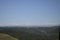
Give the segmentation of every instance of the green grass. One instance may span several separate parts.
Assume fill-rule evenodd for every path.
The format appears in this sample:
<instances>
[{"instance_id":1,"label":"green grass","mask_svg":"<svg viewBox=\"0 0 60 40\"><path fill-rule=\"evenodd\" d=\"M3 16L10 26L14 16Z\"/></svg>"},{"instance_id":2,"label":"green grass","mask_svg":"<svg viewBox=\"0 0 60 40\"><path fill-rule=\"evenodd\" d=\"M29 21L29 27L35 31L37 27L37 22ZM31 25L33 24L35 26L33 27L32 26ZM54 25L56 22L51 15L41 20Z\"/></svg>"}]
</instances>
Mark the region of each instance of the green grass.
<instances>
[{"instance_id":1,"label":"green grass","mask_svg":"<svg viewBox=\"0 0 60 40\"><path fill-rule=\"evenodd\" d=\"M0 33L0 40L17 40L16 38L9 36L11 35L5 34Z\"/></svg>"}]
</instances>

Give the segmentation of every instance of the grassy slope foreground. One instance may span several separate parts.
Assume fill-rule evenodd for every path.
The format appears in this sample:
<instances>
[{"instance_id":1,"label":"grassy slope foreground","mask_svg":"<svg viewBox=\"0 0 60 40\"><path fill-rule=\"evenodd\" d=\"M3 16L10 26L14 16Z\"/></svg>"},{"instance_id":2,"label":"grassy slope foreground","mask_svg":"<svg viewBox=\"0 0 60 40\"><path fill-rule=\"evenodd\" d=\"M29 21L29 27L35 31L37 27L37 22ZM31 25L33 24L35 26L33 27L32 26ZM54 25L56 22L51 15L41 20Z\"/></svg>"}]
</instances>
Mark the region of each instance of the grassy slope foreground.
<instances>
[{"instance_id":1,"label":"grassy slope foreground","mask_svg":"<svg viewBox=\"0 0 60 40\"><path fill-rule=\"evenodd\" d=\"M17 39L10 36L6 34L1 34L0 32L0 40L17 40Z\"/></svg>"}]
</instances>

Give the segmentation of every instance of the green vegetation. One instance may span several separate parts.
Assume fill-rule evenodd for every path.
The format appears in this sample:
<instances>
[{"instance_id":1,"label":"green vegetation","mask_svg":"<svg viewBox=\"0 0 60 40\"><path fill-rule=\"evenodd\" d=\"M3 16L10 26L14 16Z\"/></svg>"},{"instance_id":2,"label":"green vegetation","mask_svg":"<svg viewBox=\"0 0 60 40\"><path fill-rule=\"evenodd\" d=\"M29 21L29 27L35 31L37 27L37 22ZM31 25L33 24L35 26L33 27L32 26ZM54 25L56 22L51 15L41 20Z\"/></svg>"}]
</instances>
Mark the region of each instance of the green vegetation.
<instances>
[{"instance_id":1,"label":"green vegetation","mask_svg":"<svg viewBox=\"0 0 60 40\"><path fill-rule=\"evenodd\" d=\"M6 34L1 34L0 32L0 40L17 40L17 39L10 36Z\"/></svg>"},{"instance_id":2,"label":"green vegetation","mask_svg":"<svg viewBox=\"0 0 60 40\"><path fill-rule=\"evenodd\" d=\"M0 27L0 33L8 34L8 35L12 36L12 38L14 37L14 39L12 39L10 38L11 40L15 40L16 37L18 40L59 40L59 27L36 27L36 28L35 27L27 28L26 27ZM3 39L6 40L3 38ZM1 37L1 35L0 36ZM1 40L1 38L0 39ZM9 38L9 37L8 38ZM9 40L9 39L8 39Z\"/></svg>"}]
</instances>

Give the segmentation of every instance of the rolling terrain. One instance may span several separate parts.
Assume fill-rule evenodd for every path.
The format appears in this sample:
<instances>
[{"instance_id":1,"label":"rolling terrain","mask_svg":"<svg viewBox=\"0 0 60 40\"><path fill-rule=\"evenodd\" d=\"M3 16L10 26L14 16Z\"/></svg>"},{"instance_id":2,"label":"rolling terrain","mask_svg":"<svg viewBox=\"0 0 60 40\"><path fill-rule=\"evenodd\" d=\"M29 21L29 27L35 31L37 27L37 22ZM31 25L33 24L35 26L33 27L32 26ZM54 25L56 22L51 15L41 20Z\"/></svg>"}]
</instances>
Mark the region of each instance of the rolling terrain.
<instances>
[{"instance_id":1,"label":"rolling terrain","mask_svg":"<svg viewBox=\"0 0 60 40\"><path fill-rule=\"evenodd\" d=\"M59 40L59 28L60 26L48 27L28 27L16 26L14 27L10 26L12 27L7 26L5 27L0 27L0 33L2 33L7 34L20 40Z\"/></svg>"}]
</instances>

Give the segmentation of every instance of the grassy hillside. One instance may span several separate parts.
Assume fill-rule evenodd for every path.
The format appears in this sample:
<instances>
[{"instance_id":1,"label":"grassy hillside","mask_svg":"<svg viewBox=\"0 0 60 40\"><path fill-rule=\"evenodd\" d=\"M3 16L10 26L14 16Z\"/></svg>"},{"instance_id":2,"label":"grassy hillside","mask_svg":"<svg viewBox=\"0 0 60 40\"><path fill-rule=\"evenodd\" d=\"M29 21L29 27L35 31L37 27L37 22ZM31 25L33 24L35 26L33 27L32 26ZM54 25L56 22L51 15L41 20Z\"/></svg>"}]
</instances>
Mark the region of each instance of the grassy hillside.
<instances>
[{"instance_id":1,"label":"grassy hillside","mask_svg":"<svg viewBox=\"0 0 60 40\"><path fill-rule=\"evenodd\" d=\"M1 34L0 32L0 40L17 40L17 39L10 36L6 34Z\"/></svg>"}]
</instances>

